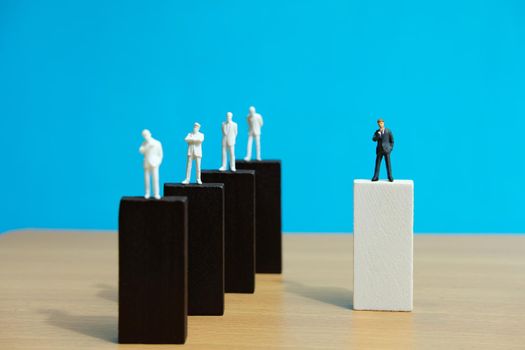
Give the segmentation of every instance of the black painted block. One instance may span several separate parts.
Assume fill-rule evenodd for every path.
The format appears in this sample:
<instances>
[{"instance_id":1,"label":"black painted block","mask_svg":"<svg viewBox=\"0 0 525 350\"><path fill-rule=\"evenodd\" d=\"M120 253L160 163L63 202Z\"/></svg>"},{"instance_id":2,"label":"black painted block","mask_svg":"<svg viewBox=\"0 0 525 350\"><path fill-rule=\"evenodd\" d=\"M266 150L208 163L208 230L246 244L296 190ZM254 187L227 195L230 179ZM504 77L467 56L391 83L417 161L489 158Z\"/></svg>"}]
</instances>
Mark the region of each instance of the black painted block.
<instances>
[{"instance_id":1,"label":"black painted block","mask_svg":"<svg viewBox=\"0 0 525 350\"><path fill-rule=\"evenodd\" d=\"M240 170L236 172L202 171L201 176L203 181L224 183L225 189L225 291L231 293L253 293L255 289L255 234L255 172L250 170Z\"/></svg>"},{"instance_id":2,"label":"black painted block","mask_svg":"<svg viewBox=\"0 0 525 350\"><path fill-rule=\"evenodd\" d=\"M183 197L174 197L157 200L147 200L141 197L123 197L120 202L119 219L119 343L166 344L181 344L185 342L187 334L187 199Z\"/></svg>"},{"instance_id":3,"label":"black painted block","mask_svg":"<svg viewBox=\"0 0 525 350\"><path fill-rule=\"evenodd\" d=\"M281 219L282 215L281 206L281 161L277 160L265 160L261 161L237 161L236 164L237 169L248 169L255 170L256 174L256 273L282 273L282 236Z\"/></svg>"},{"instance_id":4,"label":"black painted block","mask_svg":"<svg viewBox=\"0 0 525 350\"><path fill-rule=\"evenodd\" d=\"M224 196L224 184L211 184L211 183L199 185L195 184L186 185L175 183L166 183L164 187L164 196L187 196L188 202L188 315L224 315Z\"/></svg>"}]
</instances>

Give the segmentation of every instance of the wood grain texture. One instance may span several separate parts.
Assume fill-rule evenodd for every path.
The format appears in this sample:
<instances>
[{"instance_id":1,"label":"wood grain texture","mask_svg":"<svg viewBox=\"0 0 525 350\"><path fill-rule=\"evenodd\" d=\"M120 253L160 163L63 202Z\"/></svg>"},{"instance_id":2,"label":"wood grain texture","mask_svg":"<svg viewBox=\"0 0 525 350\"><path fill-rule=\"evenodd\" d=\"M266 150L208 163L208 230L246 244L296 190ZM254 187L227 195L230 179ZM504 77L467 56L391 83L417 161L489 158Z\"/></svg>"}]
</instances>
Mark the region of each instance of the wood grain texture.
<instances>
[{"instance_id":1,"label":"wood grain texture","mask_svg":"<svg viewBox=\"0 0 525 350\"><path fill-rule=\"evenodd\" d=\"M284 263L286 267L283 275L257 275L257 289L255 294L226 294L225 316L193 316L188 318L188 337L185 349L253 349L292 348L305 349L523 349L525 342L525 236L415 236L415 252L414 311L410 313L352 311L352 235L284 235ZM0 236L0 349L174 349L181 346L117 345L117 235L110 233L49 232L19 231Z\"/></svg>"}]
</instances>

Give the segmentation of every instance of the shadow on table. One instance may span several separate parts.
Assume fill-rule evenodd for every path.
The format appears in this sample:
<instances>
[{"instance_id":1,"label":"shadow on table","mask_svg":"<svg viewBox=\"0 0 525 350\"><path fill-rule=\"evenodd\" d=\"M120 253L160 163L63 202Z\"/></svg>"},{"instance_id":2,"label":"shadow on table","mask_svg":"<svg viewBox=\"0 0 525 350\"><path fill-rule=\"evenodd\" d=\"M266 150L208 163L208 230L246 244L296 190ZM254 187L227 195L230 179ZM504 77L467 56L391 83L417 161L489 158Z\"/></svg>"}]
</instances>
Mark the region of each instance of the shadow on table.
<instances>
[{"instance_id":1,"label":"shadow on table","mask_svg":"<svg viewBox=\"0 0 525 350\"><path fill-rule=\"evenodd\" d=\"M284 281L285 285L286 291L308 298L347 309L352 309L353 305L353 291L345 288L337 287L329 287L311 286L292 281Z\"/></svg>"},{"instance_id":2,"label":"shadow on table","mask_svg":"<svg viewBox=\"0 0 525 350\"><path fill-rule=\"evenodd\" d=\"M111 301L116 302L118 302L118 290L116 287L106 284L100 283L95 286L100 289L97 293L97 297Z\"/></svg>"},{"instance_id":3,"label":"shadow on table","mask_svg":"<svg viewBox=\"0 0 525 350\"><path fill-rule=\"evenodd\" d=\"M54 309L40 310L40 312L48 317L46 321L49 324L61 328L74 331L85 335L111 342L117 343L118 339L118 321L116 317L110 316L91 316L73 315L63 311Z\"/></svg>"}]
</instances>

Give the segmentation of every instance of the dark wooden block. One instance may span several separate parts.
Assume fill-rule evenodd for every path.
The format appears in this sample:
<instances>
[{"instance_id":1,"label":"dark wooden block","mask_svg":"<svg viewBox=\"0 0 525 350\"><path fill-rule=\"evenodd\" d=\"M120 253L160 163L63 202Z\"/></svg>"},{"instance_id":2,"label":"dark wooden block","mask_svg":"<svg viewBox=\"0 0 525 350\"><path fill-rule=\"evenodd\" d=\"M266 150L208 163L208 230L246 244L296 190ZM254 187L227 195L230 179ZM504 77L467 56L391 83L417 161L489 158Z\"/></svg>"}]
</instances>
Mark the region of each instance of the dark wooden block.
<instances>
[{"instance_id":1,"label":"dark wooden block","mask_svg":"<svg viewBox=\"0 0 525 350\"><path fill-rule=\"evenodd\" d=\"M200 185L194 184L185 185L177 183L166 183L164 187L164 196L187 196L188 202L188 315L224 315L224 310L224 188L224 184L215 184L209 183Z\"/></svg>"},{"instance_id":2,"label":"dark wooden block","mask_svg":"<svg viewBox=\"0 0 525 350\"><path fill-rule=\"evenodd\" d=\"M236 165L237 169L248 169L255 170L256 174L256 273L282 273L282 242L281 213L281 162L277 160L264 160L262 161L236 161Z\"/></svg>"},{"instance_id":3,"label":"dark wooden block","mask_svg":"<svg viewBox=\"0 0 525 350\"><path fill-rule=\"evenodd\" d=\"M147 200L141 197L123 197L120 202L119 217L119 343L168 344L184 344L187 334L187 199L183 197L173 197L156 200Z\"/></svg>"},{"instance_id":4,"label":"dark wooden block","mask_svg":"<svg viewBox=\"0 0 525 350\"><path fill-rule=\"evenodd\" d=\"M204 182L215 182L224 183L225 189L225 291L231 293L253 293L255 289L255 178L255 172L250 170L240 170L236 172L204 171L200 174Z\"/></svg>"}]
</instances>

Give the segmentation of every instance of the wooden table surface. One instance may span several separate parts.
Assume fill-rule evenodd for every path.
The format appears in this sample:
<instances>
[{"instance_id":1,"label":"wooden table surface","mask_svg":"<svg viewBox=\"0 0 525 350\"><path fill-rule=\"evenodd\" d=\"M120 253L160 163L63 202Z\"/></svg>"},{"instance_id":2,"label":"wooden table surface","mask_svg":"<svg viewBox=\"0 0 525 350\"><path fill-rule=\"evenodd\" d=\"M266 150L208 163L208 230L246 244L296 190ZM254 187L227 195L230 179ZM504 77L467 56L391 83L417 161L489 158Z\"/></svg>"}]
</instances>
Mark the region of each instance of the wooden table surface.
<instances>
[{"instance_id":1,"label":"wooden table surface","mask_svg":"<svg viewBox=\"0 0 525 350\"><path fill-rule=\"evenodd\" d=\"M19 231L0 235L0 349L169 349L177 347L211 349L262 349L281 348L316 349L525 349L525 236L484 236L418 235L415 239L415 273L414 309L412 313L352 311L352 235L284 235L284 275L257 275L256 294L227 294L225 316L189 316L188 339L185 345L150 346L117 344L117 234L106 232Z\"/></svg>"}]
</instances>

